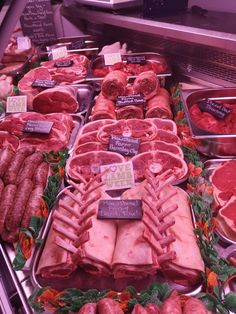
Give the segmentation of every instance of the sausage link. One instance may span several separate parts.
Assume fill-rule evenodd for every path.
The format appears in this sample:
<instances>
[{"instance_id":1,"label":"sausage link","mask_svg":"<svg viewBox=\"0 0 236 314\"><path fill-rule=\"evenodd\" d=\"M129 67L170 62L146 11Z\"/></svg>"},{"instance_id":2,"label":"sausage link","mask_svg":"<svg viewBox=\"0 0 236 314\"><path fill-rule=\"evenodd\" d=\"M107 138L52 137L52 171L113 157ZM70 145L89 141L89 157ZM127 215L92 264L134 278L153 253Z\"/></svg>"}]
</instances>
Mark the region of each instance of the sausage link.
<instances>
[{"instance_id":1,"label":"sausage link","mask_svg":"<svg viewBox=\"0 0 236 314\"><path fill-rule=\"evenodd\" d=\"M0 204L0 234L2 234L4 228L4 224L7 216L9 212L13 211L12 210L15 198L15 196L17 189L16 185L10 184L3 189L3 191Z\"/></svg>"},{"instance_id":2,"label":"sausage link","mask_svg":"<svg viewBox=\"0 0 236 314\"><path fill-rule=\"evenodd\" d=\"M25 159L21 168L18 174L18 176L16 182L17 185L25 179L28 178L28 179L32 179L36 170L41 162L42 162L43 157L41 153L33 153L33 154L29 156L26 158Z\"/></svg>"},{"instance_id":3,"label":"sausage link","mask_svg":"<svg viewBox=\"0 0 236 314\"><path fill-rule=\"evenodd\" d=\"M9 184L14 184L15 182L22 164L26 157L34 153L35 149L36 148L30 147L24 147L20 149L16 151L16 153L12 160L10 165L7 170L3 178L3 180L6 185Z\"/></svg>"},{"instance_id":4,"label":"sausage link","mask_svg":"<svg viewBox=\"0 0 236 314\"><path fill-rule=\"evenodd\" d=\"M35 186L39 185L43 187L44 188L46 187L48 176L49 168L49 164L46 162L42 162L36 170L34 176L33 181L35 185Z\"/></svg>"},{"instance_id":5,"label":"sausage link","mask_svg":"<svg viewBox=\"0 0 236 314\"><path fill-rule=\"evenodd\" d=\"M7 146L3 148L0 153L0 177L2 178L7 170L9 165L10 165L11 161L13 158L15 154L11 147L9 146Z\"/></svg>"},{"instance_id":6,"label":"sausage link","mask_svg":"<svg viewBox=\"0 0 236 314\"><path fill-rule=\"evenodd\" d=\"M37 211L40 207L40 204L41 198L43 194L43 187L41 186L36 186L33 190L27 203L26 208L24 212L23 217L21 223L21 227L26 228L28 228L30 223L31 218Z\"/></svg>"},{"instance_id":7,"label":"sausage link","mask_svg":"<svg viewBox=\"0 0 236 314\"><path fill-rule=\"evenodd\" d=\"M29 179L25 179L18 185L16 195L14 201L14 206L13 206L11 211L8 213L7 218L5 224L7 231L13 232L19 227L20 227L21 220L26 207L27 202L29 198L33 188L33 182Z\"/></svg>"}]
</instances>

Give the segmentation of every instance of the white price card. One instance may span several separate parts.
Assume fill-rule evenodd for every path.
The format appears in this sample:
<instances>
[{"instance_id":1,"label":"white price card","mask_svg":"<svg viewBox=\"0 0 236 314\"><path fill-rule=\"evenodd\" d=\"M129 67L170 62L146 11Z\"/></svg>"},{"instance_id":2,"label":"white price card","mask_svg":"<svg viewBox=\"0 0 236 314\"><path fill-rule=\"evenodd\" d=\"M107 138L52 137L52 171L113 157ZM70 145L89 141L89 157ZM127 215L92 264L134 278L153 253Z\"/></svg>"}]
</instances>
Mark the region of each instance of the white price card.
<instances>
[{"instance_id":1,"label":"white price card","mask_svg":"<svg viewBox=\"0 0 236 314\"><path fill-rule=\"evenodd\" d=\"M62 47L56 48L51 50L52 58L54 60L61 58L62 58L68 55L67 47L65 46L60 46Z\"/></svg>"},{"instance_id":2,"label":"white price card","mask_svg":"<svg viewBox=\"0 0 236 314\"><path fill-rule=\"evenodd\" d=\"M119 53L110 53L108 54L104 54L104 59L105 65L110 66L108 65L112 65L119 62L122 62L121 54Z\"/></svg>"},{"instance_id":3,"label":"white price card","mask_svg":"<svg viewBox=\"0 0 236 314\"><path fill-rule=\"evenodd\" d=\"M26 112L27 110L27 96L25 95L21 95L23 96L13 96L7 97L6 112L7 113L11 113Z\"/></svg>"},{"instance_id":4,"label":"white price card","mask_svg":"<svg viewBox=\"0 0 236 314\"><path fill-rule=\"evenodd\" d=\"M29 37L27 36L18 36L17 39L17 50L27 50L31 48L31 41Z\"/></svg>"},{"instance_id":5,"label":"white price card","mask_svg":"<svg viewBox=\"0 0 236 314\"><path fill-rule=\"evenodd\" d=\"M105 190L116 190L128 188L133 187L135 183L134 176L133 165L131 161L127 161L129 162L106 165L104 165L100 166L100 172L103 173L102 178L102 180L105 184Z\"/></svg>"}]
</instances>

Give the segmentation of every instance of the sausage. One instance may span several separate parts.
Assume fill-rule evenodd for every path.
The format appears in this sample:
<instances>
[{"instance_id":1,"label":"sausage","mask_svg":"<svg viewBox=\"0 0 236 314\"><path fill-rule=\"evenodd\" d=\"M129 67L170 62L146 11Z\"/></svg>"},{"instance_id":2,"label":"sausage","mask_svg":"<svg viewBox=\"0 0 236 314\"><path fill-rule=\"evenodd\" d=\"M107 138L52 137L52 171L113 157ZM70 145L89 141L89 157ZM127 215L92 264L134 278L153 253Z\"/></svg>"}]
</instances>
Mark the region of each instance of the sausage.
<instances>
[{"instance_id":1,"label":"sausage","mask_svg":"<svg viewBox=\"0 0 236 314\"><path fill-rule=\"evenodd\" d=\"M43 187L41 186L36 186L33 190L31 194L27 203L26 208L23 214L23 217L21 223L21 227L25 228L29 227L30 222L31 218L37 211L40 207L40 204L41 198L43 194Z\"/></svg>"},{"instance_id":2,"label":"sausage","mask_svg":"<svg viewBox=\"0 0 236 314\"><path fill-rule=\"evenodd\" d=\"M97 312L97 304L95 303L88 303L84 305L83 305L81 309L79 310L78 314L96 314Z\"/></svg>"},{"instance_id":3,"label":"sausage","mask_svg":"<svg viewBox=\"0 0 236 314\"><path fill-rule=\"evenodd\" d=\"M7 146L3 148L0 153L0 177L2 178L7 170L9 165L10 165L11 161L14 156L15 153L14 152L10 146Z\"/></svg>"},{"instance_id":4,"label":"sausage","mask_svg":"<svg viewBox=\"0 0 236 314\"><path fill-rule=\"evenodd\" d=\"M17 189L16 185L10 184L6 186L5 187L3 190L2 197L1 195L0 210L0 234L2 234L4 227L5 219L9 211L13 210L12 209L15 198L15 196Z\"/></svg>"},{"instance_id":5,"label":"sausage","mask_svg":"<svg viewBox=\"0 0 236 314\"><path fill-rule=\"evenodd\" d=\"M39 165L42 161L43 157L42 154L37 152L38 153L34 153L26 158L25 159L21 168L18 174L18 176L16 182L17 185L25 179L28 178L28 179L32 179L35 172Z\"/></svg>"},{"instance_id":6,"label":"sausage","mask_svg":"<svg viewBox=\"0 0 236 314\"><path fill-rule=\"evenodd\" d=\"M1 178L0 179L0 200L1 198L4 187L4 184Z\"/></svg>"},{"instance_id":7,"label":"sausage","mask_svg":"<svg viewBox=\"0 0 236 314\"><path fill-rule=\"evenodd\" d=\"M161 314L170 314L168 313L177 314L182 314L182 311L181 304L179 296L171 296L163 302L161 309Z\"/></svg>"},{"instance_id":8,"label":"sausage","mask_svg":"<svg viewBox=\"0 0 236 314\"><path fill-rule=\"evenodd\" d=\"M16 153L12 160L10 165L4 175L3 180L6 185L9 184L14 184L16 181L17 176L25 158L33 153L34 153L35 149L34 147L24 147L16 151Z\"/></svg>"},{"instance_id":9,"label":"sausage","mask_svg":"<svg viewBox=\"0 0 236 314\"><path fill-rule=\"evenodd\" d=\"M98 312L104 314L124 314L123 310L120 308L119 303L112 299L106 298L102 299L97 303L98 308Z\"/></svg>"},{"instance_id":10,"label":"sausage","mask_svg":"<svg viewBox=\"0 0 236 314\"><path fill-rule=\"evenodd\" d=\"M26 207L27 202L29 198L33 188L33 182L29 179L24 179L18 186L14 201L14 206L13 206L11 211L9 211L7 215L5 224L7 231L9 231L14 232L20 225L23 214Z\"/></svg>"},{"instance_id":11,"label":"sausage","mask_svg":"<svg viewBox=\"0 0 236 314\"><path fill-rule=\"evenodd\" d=\"M48 175L49 169L49 164L46 162L42 162L38 167L35 172L33 179L34 184L35 186L39 185L43 187L44 188L46 187Z\"/></svg>"},{"instance_id":12,"label":"sausage","mask_svg":"<svg viewBox=\"0 0 236 314\"><path fill-rule=\"evenodd\" d=\"M18 230L16 229L15 231L11 232L7 231L6 228L4 228L1 236L4 241L6 242L13 243L17 242L18 238Z\"/></svg>"}]
</instances>

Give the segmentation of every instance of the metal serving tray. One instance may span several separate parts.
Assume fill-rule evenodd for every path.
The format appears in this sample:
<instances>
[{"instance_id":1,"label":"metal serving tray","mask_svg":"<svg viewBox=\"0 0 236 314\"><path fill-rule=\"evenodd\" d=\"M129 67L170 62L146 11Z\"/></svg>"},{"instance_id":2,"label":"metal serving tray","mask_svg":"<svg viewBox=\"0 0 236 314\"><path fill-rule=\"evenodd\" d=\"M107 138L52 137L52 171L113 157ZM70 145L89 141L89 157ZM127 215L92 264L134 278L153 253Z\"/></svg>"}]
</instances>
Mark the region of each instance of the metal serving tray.
<instances>
[{"instance_id":1,"label":"metal serving tray","mask_svg":"<svg viewBox=\"0 0 236 314\"><path fill-rule=\"evenodd\" d=\"M227 159L213 159L205 161L204 164L205 167L208 171L208 177L210 177L213 172L216 168L218 166L228 161L233 160L229 158ZM220 228L218 227L216 230L216 232L220 239L223 243L228 245L231 244L236 244L236 241L234 241L224 234Z\"/></svg>"},{"instance_id":2,"label":"metal serving tray","mask_svg":"<svg viewBox=\"0 0 236 314\"><path fill-rule=\"evenodd\" d=\"M235 100L236 103L236 88L225 88L223 89L209 89L195 90L181 91L181 96L183 104L185 114L189 125L191 134L194 139L198 139L196 146L196 149L203 154L211 157L224 158L236 158L236 134L217 134L211 133L197 127L192 121L190 115L189 108L195 103L201 101L206 98L213 100Z\"/></svg>"},{"instance_id":3,"label":"metal serving tray","mask_svg":"<svg viewBox=\"0 0 236 314\"><path fill-rule=\"evenodd\" d=\"M172 73L169 65L166 59L163 55L157 53L149 52L143 52L138 53L134 53L126 54L121 55L122 61L123 63L127 63L127 58L130 56L141 56L139 55L145 56L147 61L164 64L165 66L165 70L163 73L157 74L157 77L162 78L164 78L172 75ZM94 59L91 66L91 76L93 79L93 81L95 81L99 82L103 80L104 76L100 77L97 77L93 75L93 70L98 68L102 68L106 67L105 63L104 62L104 56L102 55ZM128 78L129 80L134 79L138 76L129 76Z\"/></svg>"},{"instance_id":4,"label":"metal serving tray","mask_svg":"<svg viewBox=\"0 0 236 314\"><path fill-rule=\"evenodd\" d=\"M83 36L67 37L58 38L56 39L48 42L44 44L40 47L40 56L42 57L46 57L50 55L50 51L53 47L53 49L58 48L62 46L66 46L67 48L68 53L77 53L84 54L88 56L92 56L97 55L99 49L97 46L97 40L98 40L96 36L88 35L81 35ZM76 47L76 43L81 43L79 42L83 42L83 44L81 47L77 48ZM75 48L73 48L73 44L74 46Z\"/></svg>"},{"instance_id":5,"label":"metal serving tray","mask_svg":"<svg viewBox=\"0 0 236 314\"><path fill-rule=\"evenodd\" d=\"M79 104L79 108L78 113L82 115L86 114L90 109L93 100L94 92L94 86L90 84L73 84L70 86L72 86L76 89L77 99L77 100Z\"/></svg>"},{"instance_id":6,"label":"metal serving tray","mask_svg":"<svg viewBox=\"0 0 236 314\"><path fill-rule=\"evenodd\" d=\"M99 281L96 276L90 274L79 268L75 271L67 278L43 278L37 274L37 270L40 259L43 252L44 246L52 223L53 213L58 207L58 203L60 199L63 199L63 189L59 195L57 201L48 218L46 226L43 232L42 237L44 240L44 245L41 246L39 250L37 250L33 264L31 276L31 282L35 289L38 289L42 287L50 286L55 289L59 290L63 290L69 288L77 288L85 291L89 289L99 289L97 290L111 289L117 291L123 290L126 286L131 285L135 287L139 291L143 290L153 282L167 282L171 288L176 290L181 293L188 295L195 295L200 292L202 288L202 284L192 287L185 287L174 283L166 279L158 272L157 275L142 279L138 280L130 279L113 280L115 279L111 277L99 277ZM191 213L193 220L193 225L195 225L195 221L194 214L191 207ZM69 186L65 189L73 189L73 187ZM115 190L110 192L116 192Z\"/></svg>"}]
</instances>

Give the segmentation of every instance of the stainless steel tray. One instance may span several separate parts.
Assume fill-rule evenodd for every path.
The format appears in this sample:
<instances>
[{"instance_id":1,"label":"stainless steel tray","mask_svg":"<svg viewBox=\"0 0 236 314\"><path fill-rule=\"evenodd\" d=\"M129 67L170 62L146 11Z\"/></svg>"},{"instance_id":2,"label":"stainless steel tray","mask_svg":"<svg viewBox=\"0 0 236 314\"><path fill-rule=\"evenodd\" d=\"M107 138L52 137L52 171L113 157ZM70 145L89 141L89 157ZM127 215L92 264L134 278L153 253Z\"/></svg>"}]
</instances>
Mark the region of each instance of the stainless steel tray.
<instances>
[{"instance_id":1,"label":"stainless steel tray","mask_svg":"<svg viewBox=\"0 0 236 314\"><path fill-rule=\"evenodd\" d=\"M157 74L157 77L162 78L167 77L172 75L172 73L169 65L166 59L163 55L157 53L149 52L139 52L141 53L137 53L125 54L121 55L122 61L123 63L127 63L127 57L130 56L141 56L139 55L145 56L147 61L155 62L156 63L162 64L165 66L165 70L161 73ZM104 62L104 56L101 55L94 59L91 66L91 73L88 79L91 77L95 81L99 82L103 80L104 76L100 77L97 77L93 75L93 70L98 68L102 68L106 67L105 63ZM127 77L130 80L135 78L138 76L131 76L131 75Z\"/></svg>"},{"instance_id":2,"label":"stainless steel tray","mask_svg":"<svg viewBox=\"0 0 236 314\"><path fill-rule=\"evenodd\" d=\"M183 103L184 111L190 128L191 136L198 141L196 141L196 149L203 154L211 157L224 158L232 158L236 157L236 134L216 134L208 132L197 127L192 121L190 115L189 109L191 105L202 100L206 98L213 100L234 100L234 98L236 103L236 88L224 88L222 89L211 89L193 90L181 91L181 98Z\"/></svg>"},{"instance_id":3,"label":"stainless steel tray","mask_svg":"<svg viewBox=\"0 0 236 314\"><path fill-rule=\"evenodd\" d=\"M77 53L84 54L88 56L92 56L97 55L99 49L97 46L97 40L98 40L96 36L88 35L81 35L83 36L67 37L62 37L48 42L44 44L40 47L40 53L39 53L41 57L48 57L50 54L50 49L53 48L58 48L62 46L66 46L67 48L68 53ZM81 40L84 41L84 45L80 48L73 49L72 45Z\"/></svg>"},{"instance_id":4,"label":"stainless steel tray","mask_svg":"<svg viewBox=\"0 0 236 314\"><path fill-rule=\"evenodd\" d=\"M76 90L77 94L77 98L79 105L79 109L78 113L82 115L87 113L90 109L93 101L94 90L94 86L90 84L73 84L70 86L73 86Z\"/></svg>"},{"instance_id":5,"label":"stainless steel tray","mask_svg":"<svg viewBox=\"0 0 236 314\"><path fill-rule=\"evenodd\" d=\"M33 264L31 276L31 282L35 289L38 289L43 287L50 286L55 289L59 290L63 290L69 288L77 288L85 291L89 289L99 289L97 290L111 289L117 291L123 290L126 286L131 285L135 287L139 291L143 290L153 282L167 282L171 288L176 290L181 293L188 295L195 295L199 293L202 288L202 284L192 287L185 287L174 283L166 279L158 272L157 275L139 280L130 279L114 280L113 278L103 277L97 277L93 275L87 273L79 268L75 271L67 278L43 278L37 274L37 270L40 258L43 252L44 247L53 219L53 213L58 207L58 203L61 198L63 198L63 189L59 195L56 203L49 216L47 221L46 226L42 234L42 238L44 239L44 243L36 253ZM190 206L191 211L191 215L193 220L193 226L195 226L195 221L194 214ZM74 189L70 186L65 189ZM115 190L110 192L116 192ZM120 196L120 190L119 193Z\"/></svg>"},{"instance_id":6,"label":"stainless steel tray","mask_svg":"<svg viewBox=\"0 0 236 314\"><path fill-rule=\"evenodd\" d=\"M71 114L74 123L74 127L71 133L69 141L67 145L68 150L71 150L72 148L78 133L84 122L84 117L80 114Z\"/></svg>"},{"instance_id":7,"label":"stainless steel tray","mask_svg":"<svg viewBox=\"0 0 236 314\"><path fill-rule=\"evenodd\" d=\"M204 162L204 165L208 172L207 176L210 177L213 172L216 168L218 166L221 164L231 160L233 159L212 159ZM220 228L219 227L216 229L216 233L223 242L223 243L228 244L236 244L236 241L234 241L228 237L228 236L224 234Z\"/></svg>"}]
</instances>

